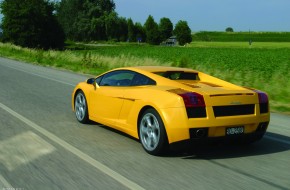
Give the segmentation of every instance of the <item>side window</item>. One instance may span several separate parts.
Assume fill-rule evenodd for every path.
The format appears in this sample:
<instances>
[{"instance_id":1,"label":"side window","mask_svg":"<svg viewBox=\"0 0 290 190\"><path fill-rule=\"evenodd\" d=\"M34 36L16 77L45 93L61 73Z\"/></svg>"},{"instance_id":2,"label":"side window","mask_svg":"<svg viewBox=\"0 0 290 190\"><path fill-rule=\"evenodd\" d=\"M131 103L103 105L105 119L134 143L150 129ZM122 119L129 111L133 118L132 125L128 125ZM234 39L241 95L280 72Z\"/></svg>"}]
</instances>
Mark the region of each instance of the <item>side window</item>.
<instances>
[{"instance_id":1,"label":"side window","mask_svg":"<svg viewBox=\"0 0 290 190\"><path fill-rule=\"evenodd\" d=\"M103 76L99 76L101 77L96 78L96 82L99 86L100 84L100 82Z\"/></svg>"},{"instance_id":2,"label":"side window","mask_svg":"<svg viewBox=\"0 0 290 190\"><path fill-rule=\"evenodd\" d=\"M137 73L136 73L133 79L131 86L136 86L151 85L156 85L156 82L153 80L141 74Z\"/></svg>"},{"instance_id":3,"label":"side window","mask_svg":"<svg viewBox=\"0 0 290 190\"><path fill-rule=\"evenodd\" d=\"M133 78L135 74L134 72L125 70L120 70L118 71L113 71L102 76L102 77L99 84L101 86L130 86Z\"/></svg>"}]
</instances>

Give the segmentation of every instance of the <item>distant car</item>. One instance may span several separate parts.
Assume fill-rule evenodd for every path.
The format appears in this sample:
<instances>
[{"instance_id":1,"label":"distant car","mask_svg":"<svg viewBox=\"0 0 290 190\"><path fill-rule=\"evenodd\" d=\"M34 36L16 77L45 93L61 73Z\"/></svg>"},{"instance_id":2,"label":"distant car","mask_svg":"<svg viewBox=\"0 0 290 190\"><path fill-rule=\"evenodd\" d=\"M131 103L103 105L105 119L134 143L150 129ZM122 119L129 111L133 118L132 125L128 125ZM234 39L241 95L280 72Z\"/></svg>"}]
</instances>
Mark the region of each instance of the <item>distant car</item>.
<instances>
[{"instance_id":1,"label":"distant car","mask_svg":"<svg viewBox=\"0 0 290 190\"><path fill-rule=\"evenodd\" d=\"M211 76L201 72L185 68L152 66L143 66L139 67L131 67L115 69L100 75L95 78L91 78L84 82L79 83L75 88L72 95L72 106L78 121L82 123L86 123L91 120L105 125L128 134L140 140L142 145L146 152L153 155L160 155L171 144L187 141L226 138L237 140L244 139L248 142L253 142L262 138L268 127L270 116L268 100L267 94L258 90L238 86Z\"/></svg>"}]
</instances>

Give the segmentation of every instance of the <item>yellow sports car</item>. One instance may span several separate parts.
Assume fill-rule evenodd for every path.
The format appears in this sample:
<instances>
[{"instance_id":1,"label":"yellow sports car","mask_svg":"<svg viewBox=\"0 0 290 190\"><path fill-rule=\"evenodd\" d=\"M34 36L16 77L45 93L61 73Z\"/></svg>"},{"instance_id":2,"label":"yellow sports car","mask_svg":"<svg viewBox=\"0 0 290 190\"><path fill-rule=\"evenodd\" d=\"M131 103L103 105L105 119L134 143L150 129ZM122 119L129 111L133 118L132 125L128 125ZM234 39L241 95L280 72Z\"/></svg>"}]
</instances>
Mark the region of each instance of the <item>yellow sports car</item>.
<instances>
[{"instance_id":1,"label":"yellow sports car","mask_svg":"<svg viewBox=\"0 0 290 190\"><path fill-rule=\"evenodd\" d=\"M185 68L154 66L142 66L140 67L131 67L115 69L100 75L95 78L91 78L84 82L79 83L75 88L72 95L72 106L78 121L82 123L86 123L90 120L103 124L128 134L140 140L142 145L146 152L153 155L160 155L171 144L187 141L202 140L222 138L230 138L236 140L242 139L248 142L253 142L262 138L267 129L269 123L270 117L268 98L267 94L258 90L238 86L211 76L201 72Z\"/></svg>"}]
</instances>

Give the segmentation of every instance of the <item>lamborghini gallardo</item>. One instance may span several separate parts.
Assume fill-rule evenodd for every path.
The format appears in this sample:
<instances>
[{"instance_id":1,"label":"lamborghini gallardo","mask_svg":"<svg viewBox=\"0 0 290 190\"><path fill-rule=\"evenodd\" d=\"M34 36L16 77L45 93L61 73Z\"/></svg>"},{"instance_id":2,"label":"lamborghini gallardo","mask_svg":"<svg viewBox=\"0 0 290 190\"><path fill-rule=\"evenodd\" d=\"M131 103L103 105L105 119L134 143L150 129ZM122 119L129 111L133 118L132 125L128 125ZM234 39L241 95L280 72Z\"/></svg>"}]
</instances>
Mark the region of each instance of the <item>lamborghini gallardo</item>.
<instances>
[{"instance_id":1,"label":"lamborghini gallardo","mask_svg":"<svg viewBox=\"0 0 290 190\"><path fill-rule=\"evenodd\" d=\"M238 141L242 138L244 142L250 143L261 139L265 133L269 124L270 116L268 97L266 93L255 89L236 85L192 69L173 67L151 66L118 68L104 73L98 76L79 83L75 88L72 95L72 108L75 113L77 120L82 123L86 123L90 121L94 121L123 132L137 139L139 139L145 151L153 155L161 155L172 144L180 142L226 138Z\"/></svg>"}]
</instances>

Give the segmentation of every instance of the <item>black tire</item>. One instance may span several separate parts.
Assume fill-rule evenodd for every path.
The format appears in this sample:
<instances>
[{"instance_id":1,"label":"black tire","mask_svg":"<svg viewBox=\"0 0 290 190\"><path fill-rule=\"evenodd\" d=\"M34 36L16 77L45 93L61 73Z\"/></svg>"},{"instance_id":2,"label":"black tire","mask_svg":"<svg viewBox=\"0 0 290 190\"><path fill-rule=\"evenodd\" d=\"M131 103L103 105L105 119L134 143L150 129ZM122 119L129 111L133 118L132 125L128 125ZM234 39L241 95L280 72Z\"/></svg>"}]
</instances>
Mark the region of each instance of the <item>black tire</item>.
<instances>
[{"instance_id":1,"label":"black tire","mask_svg":"<svg viewBox=\"0 0 290 190\"><path fill-rule=\"evenodd\" d=\"M162 120L160 116L156 110L151 108L148 108L142 115L138 125L139 132L139 136L141 143L143 147L146 152L152 155L159 155L164 154L168 147L168 141L166 131Z\"/></svg>"},{"instance_id":2,"label":"black tire","mask_svg":"<svg viewBox=\"0 0 290 190\"><path fill-rule=\"evenodd\" d=\"M88 108L86 98L83 92L82 91L78 91L75 96L74 107L75 105L75 113L76 117L79 122L84 124L89 122L88 112Z\"/></svg>"}]
</instances>

